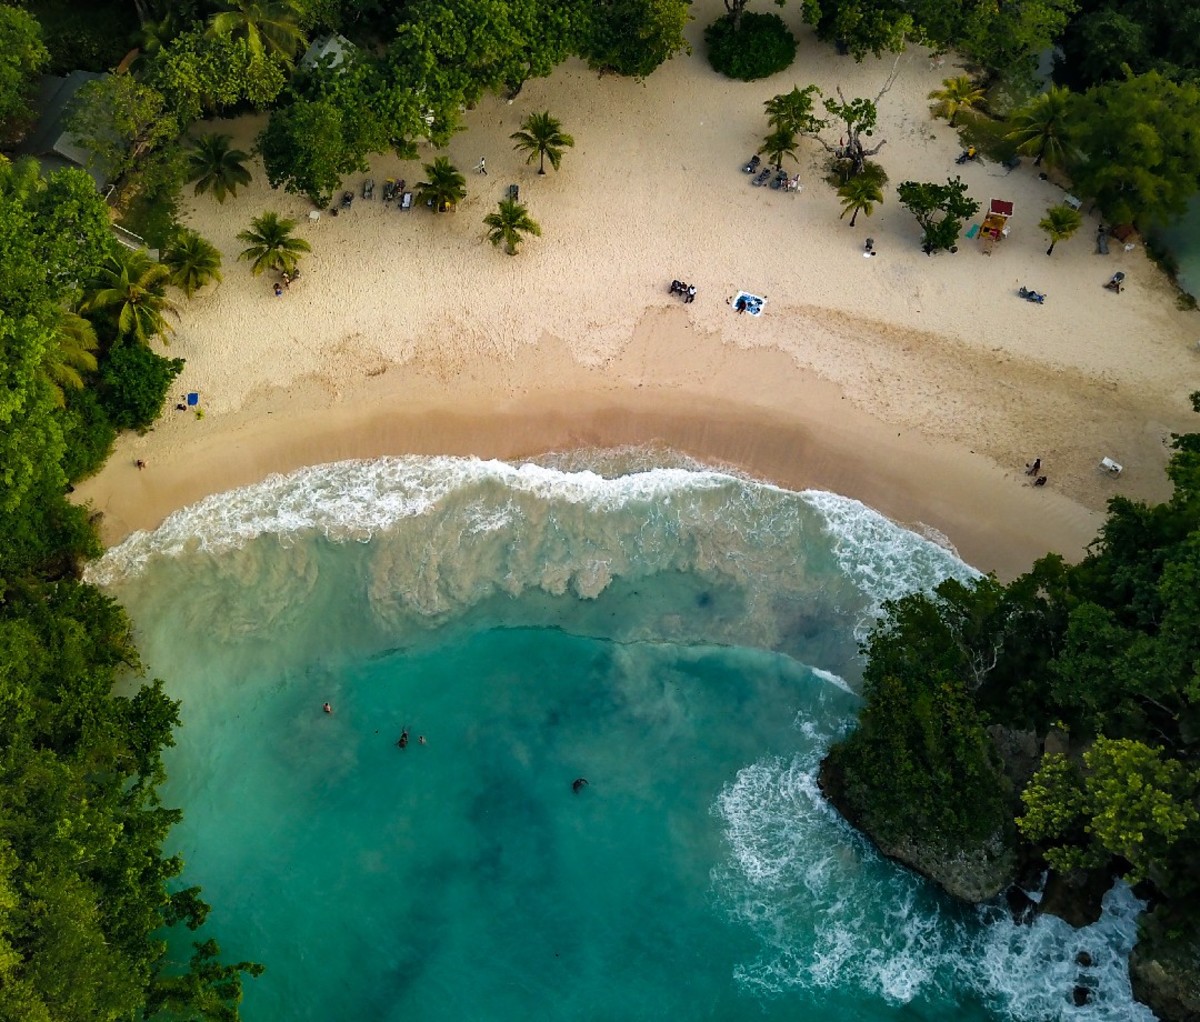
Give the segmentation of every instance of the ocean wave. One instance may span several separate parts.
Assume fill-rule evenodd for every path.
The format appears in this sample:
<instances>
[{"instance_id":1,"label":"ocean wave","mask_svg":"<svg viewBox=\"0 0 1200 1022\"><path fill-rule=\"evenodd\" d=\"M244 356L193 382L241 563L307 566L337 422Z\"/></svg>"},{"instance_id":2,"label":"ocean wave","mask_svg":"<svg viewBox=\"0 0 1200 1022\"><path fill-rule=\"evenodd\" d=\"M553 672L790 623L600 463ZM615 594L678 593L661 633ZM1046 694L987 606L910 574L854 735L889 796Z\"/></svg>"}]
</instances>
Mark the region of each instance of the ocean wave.
<instances>
[{"instance_id":1,"label":"ocean wave","mask_svg":"<svg viewBox=\"0 0 1200 1022\"><path fill-rule=\"evenodd\" d=\"M818 491L798 493L685 462L646 469L651 452L590 452L600 471L576 467L444 457L397 457L319 465L211 497L171 515L157 531L135 533L88 568L88 579L115 586L168 559L221 560L223 577L243 576L248 587L287 574L274 552L312 538L370 546L364 595L381 621L419 620L440 624L493 596L515 597L532 590L590 601L617 581L675 572L693 575L742 593L740 644L789 649L789 635L812 634L849 614L860 637L883 601L952 576L967 578L976 574L949 551L904 529L857 501ZM315 586L317 571L313 557L300 557L306 585Z\"/></svg>"},{"instance_id":2,"label":"ocean wave","mask_svg":"<svg viewBox=\"0 0 1200 1022\"><path fill-rule=\"evenodd\" d=\"M752 929L761 942L759 955L735 968L735 980L749 992L769 998L794 991L854 988L894 1005L919 999L942 1003L976 997L1001 1019L1090 1022L1152 1022L1153 1013L1133 1000L1126 966L1142 905L1123 884L1115 886L1105 898L1103 915L1096 924L1076 930L1055 917L1041 916L1031 925L1017 925L1001 906L961 911L912 874L883 860L864 837L852 829L822 797L815 782L819 758L832 733L792 759L771 758L744 768L720 795L713 810L722 818L730 858L713 876L714 889L729 913ZM1091 990L1091 1002L1080 1008L1071 999L1076 984ZM1088 967L1079 966L1077 956L1085 950L1092 959Z\"/></svg>"}]
</instances>

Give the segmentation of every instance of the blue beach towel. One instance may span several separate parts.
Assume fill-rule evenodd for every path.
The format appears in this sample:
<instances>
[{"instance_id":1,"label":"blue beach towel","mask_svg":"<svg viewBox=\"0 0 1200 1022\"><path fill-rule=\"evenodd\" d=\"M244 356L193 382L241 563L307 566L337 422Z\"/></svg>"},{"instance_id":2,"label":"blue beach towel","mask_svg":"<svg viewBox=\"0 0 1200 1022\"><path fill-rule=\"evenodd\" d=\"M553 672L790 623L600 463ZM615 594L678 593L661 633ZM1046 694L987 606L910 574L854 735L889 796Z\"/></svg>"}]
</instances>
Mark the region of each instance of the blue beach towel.
<instances>
[{"instance_id":1,"label":"blue beach towel","mask_svg":"<svg viewBox=\"0 0 1200 1022\"><path fill-rule=\"evenodd\" d=\"M757 317L761 315L766 301L765 297L754 295L744 291L738 291L733 297L730 304L735 311L737 310L739 301L745 301L745 311L751 315Z\"/></svg>"},{"instance_id":2,"label":"blue beach towel","mask_svg":"<svg viewBox=\"0 0 1200 1022\"><path fill-rule=\"evenodd\" d=\"M965 237L968 239L974 239L980 228L980 224L973 224L966 233Z\"/></svg>"},{"instance_id":3,"label":"blue beach towel","mask_svg":"<svg viewBox=\"0 0 1200 1022\"><path fill-rule=\"evenodd\" d=\"M199 396L198 392L189 392L187 395L186 402L189 407L197 406L199 402Z\"/></svg>"}]
</instances>

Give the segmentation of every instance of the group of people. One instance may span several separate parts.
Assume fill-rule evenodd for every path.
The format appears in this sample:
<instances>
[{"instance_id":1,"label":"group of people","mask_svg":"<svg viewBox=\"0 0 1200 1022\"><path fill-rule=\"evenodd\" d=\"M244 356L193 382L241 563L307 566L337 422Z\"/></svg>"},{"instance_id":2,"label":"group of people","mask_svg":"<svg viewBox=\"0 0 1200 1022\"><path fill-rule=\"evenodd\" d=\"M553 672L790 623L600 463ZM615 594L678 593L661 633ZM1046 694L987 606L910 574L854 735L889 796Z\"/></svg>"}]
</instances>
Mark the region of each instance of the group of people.
<instances>
[{"instance_id":1,"label":"group of people","mask_svg":"<svg viewBox=\"0 0 1200 1022\"><path fill-rule=\"evenodd\" d=\"M1036 487L1041 487L1046 485L1047 481L1047 476L1040 474L1042 463L1041 457L1037 457L1032 463L1027 463L1025 473L1028 476L1034 477L1032 485Z\"/></svg>"},{"instance_id":2,"label":"group of people","mask_svg":"<svg viewBox=\"0 0 1200 1022\"><path fill-rule=\"evenodd\" d=\"M294 268L290 273L286 270L281 273L280 280L273 285L273 289L275 297L281 297L285 289L290 290L290 284L300 278L300 272L298 268Z\"/></svg>"},{"instance_id":3,"label":"group of people","mask_svg":"<svg viewBox=\"0 0 1200 1022\"><path fill-rule=\"evenodd\" d=\"M670 293L681 295L685 304L693 302L695 298L697 289L694 285L690 285L678 280L673 280L670 287Z\"/></svg>"},{"instance_id":4,"label":"group of people","mask_svg":"<svg viewBox=\"0 0 1200 1022\"><path fill-rule=\"evenodd\" d=\"M396 744L399 748L403 749L407 748L409 741L409 730L406 725L402 730L399 738ZM331 703L327 701L323 703L322 709L325 714L332 715L333 711ZM417 739L419 745L423 745L428 744L424 735L419 735Z\"/></svg>"}]
</instances>

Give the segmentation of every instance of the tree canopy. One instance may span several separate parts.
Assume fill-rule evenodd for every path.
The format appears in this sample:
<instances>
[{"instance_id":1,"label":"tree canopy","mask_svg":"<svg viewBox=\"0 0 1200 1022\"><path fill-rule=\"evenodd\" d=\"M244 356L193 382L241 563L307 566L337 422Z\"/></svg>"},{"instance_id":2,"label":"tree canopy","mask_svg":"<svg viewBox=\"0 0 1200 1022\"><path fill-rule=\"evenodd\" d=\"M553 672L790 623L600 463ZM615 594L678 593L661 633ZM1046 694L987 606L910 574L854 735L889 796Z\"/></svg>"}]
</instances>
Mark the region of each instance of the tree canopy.
<instances>
[{"instance_id":1,"label":"tree canopy","mask_svg":"<svg viewBox=\"0 0 1200 1022\"><path fill-rule=\"evenodd\" d=\"M31 15L17 7L5 5L0 7L0 141L6 137L14 123L27 117L29 112L28 101L35 76L49 62L49 54L42 40L41 26Z\"/></svg>"}]
</instances>

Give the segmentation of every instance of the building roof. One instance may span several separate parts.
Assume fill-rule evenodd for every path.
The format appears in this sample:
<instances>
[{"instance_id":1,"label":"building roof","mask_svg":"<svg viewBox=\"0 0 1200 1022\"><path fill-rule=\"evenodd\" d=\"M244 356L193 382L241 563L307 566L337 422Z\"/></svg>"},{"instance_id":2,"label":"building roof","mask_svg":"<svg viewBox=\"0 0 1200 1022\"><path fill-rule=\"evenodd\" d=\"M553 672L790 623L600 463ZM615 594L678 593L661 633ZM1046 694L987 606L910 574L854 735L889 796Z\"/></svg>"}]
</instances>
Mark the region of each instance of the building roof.
<instances>
[{"instance_id":1,"label":"building roof","mask_svg":"<svg viewBox=\"0 0 1200 1022\"><path fill-rule=\"evenodd\" d=\"M35 156L47 174L69 166L85 169L96 183L98 189L104 189L110 181L110 174L91 152L84 147L76 136L66 130L70 104L81 87L88 82L102 78L101 74L83 71L75 71L65 77L46 75L41 78L34 106L38 114L37 122L27 137L17 148L18 154Z\"/></svg>"},{"instance_id":2,"label":"building roof","mask_svg":"<svg viewBox=\"0 0 1200 1022\"><path fill-rule=\"evenodd\" d=\"M354 44L339 34L334 33L322 36L314 40L300 61L300 68L307 69L313 67L323 58L327 56L332 56L331 66L335 67L342 63L348 53L355 49Z\"/></svg>"}]
</instances>

